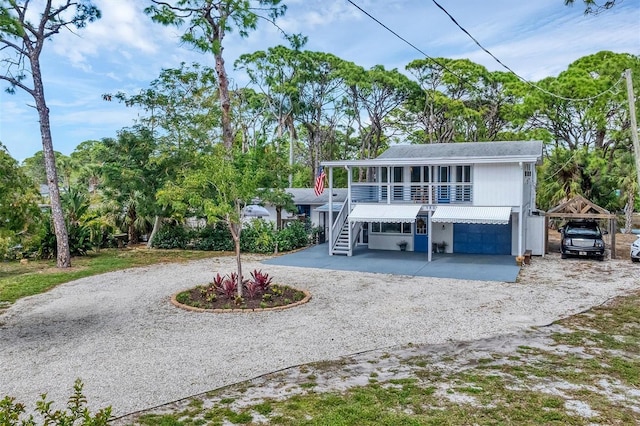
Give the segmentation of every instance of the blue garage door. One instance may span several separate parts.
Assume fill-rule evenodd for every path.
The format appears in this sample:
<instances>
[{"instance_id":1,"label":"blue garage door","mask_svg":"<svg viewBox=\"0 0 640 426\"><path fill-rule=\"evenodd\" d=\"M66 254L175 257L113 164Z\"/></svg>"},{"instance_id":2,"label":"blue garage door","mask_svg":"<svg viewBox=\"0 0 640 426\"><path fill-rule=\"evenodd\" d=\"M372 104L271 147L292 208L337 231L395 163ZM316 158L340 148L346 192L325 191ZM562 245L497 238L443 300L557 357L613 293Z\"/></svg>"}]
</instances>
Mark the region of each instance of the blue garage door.
<instances>
[{"instance_id":1,"label":"blue garage door","mask_svg":"<svg viewBox=\"0 0 640 426\"><path fill-rule=\"evenodd\" d=\"M454 224L454 236L453 253L480 254L500 254L511 255L511 224L503 225L481 224Z\"/></svg>"}]
</instances>

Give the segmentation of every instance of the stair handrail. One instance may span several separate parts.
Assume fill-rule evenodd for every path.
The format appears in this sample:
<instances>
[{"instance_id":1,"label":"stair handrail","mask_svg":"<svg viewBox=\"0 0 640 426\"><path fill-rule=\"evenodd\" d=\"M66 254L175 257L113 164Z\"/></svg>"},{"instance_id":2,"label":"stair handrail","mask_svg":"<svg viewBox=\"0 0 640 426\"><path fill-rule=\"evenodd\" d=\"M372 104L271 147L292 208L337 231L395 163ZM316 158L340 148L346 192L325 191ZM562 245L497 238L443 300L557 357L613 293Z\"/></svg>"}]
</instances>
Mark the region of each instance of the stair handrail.
<instances>
[{"instance_id":1,"label":"stair handrail","mask_svg":"<svg viewBox=\"0 0 640 426\"><path fill-rule=\"evenodd\" d=\"M332 233L331 250L333 250L338 239L340 231L346 220L348 216L347 214L348 206L349 202L344 202L335 220L332 224ZM330 211L330 218L332 215Z\"/></svg>"},{"instance_id":2,"label":"stair handrail","mask_svg":"<svg viewBox=\"0 0 640 426\"><path fill-rule=\"evenodd\" d=\"M349 248L350 254L351 254L358 240L358 238L360 231L362 227L362 222L355 222L349 226L351 226L351 233L350 250Z\"/></svg>"}]
</instances>

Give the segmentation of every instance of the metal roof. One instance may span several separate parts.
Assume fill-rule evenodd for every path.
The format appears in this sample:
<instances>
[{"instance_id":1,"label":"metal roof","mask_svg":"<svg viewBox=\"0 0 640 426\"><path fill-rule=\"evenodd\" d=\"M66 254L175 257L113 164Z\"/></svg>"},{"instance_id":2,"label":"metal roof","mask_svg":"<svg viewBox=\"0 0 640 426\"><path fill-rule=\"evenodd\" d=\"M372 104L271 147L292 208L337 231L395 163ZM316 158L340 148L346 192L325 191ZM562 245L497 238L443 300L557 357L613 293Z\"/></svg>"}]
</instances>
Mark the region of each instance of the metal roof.
<instances>
[{"instance_id":1,"label":"metal roof","mask_svg":"<svg viewBox=\"0 0 640 426\"><path fill-rule=\"evenodd\" d=\"M292 195L294 204L299 205L322 205L329 202L329 188L326 186L324 191L320 196L316 196L313 188L287 188L285 191ZM333 198L333 202L337 202L341 203L345 201L347 197L347 188L333 188L332 193L334 194Z\"/></svg>"},{"instance_id":2,"label":"metal roof","mask_svg":"<svg viewBox=\"0 0 640 426\"><path fill-rule=\"evenodd\" d=\"M321 164L328 166L377 166L390 164L405 165L420 163L438 164L453 163L463 164L482 163L529 162L541 162L543 145L542 141L500 141L498 142L465 142L410 145L406 144L392 146L375 159L363 160L328 161Z\"/></svg>"},{"instance_id":3,"label":"metal roof","mask_svg":"<svg viewBox=\"0 0 640 426\"><path fill-rule=\"evenodd\" d=\"M469 206L446 206L438 205L432 217L432 222L437 223L455 223L478 224L508 224L510 219L511 211L511 207L491 207Z\"/></svg>"},{"instance_id":4,"label":"metal roof","mask_svg":"<svg viewBox=\"0 0 640 426\"><path fill-rule=\"evenodd\" d=\"M357 204L349 215L349 222L415 222L417 215L420 211L421 205L417 204L409 205L377 204Z\"/></svg>"},{"instance_id":5,"label":"metal roof","mask_svg":"<svg viewBox=\"0 0 640 426\"><path fill-rule=\"evenodd\" d=\"M334 212L338 212L342 209L343 205L343 202L336 202L332 204L332 208ZM326 203L321 206L314 209L315 211L322 212L328 212L329 210L329 203Z\"/></svg>"}]
</instances>

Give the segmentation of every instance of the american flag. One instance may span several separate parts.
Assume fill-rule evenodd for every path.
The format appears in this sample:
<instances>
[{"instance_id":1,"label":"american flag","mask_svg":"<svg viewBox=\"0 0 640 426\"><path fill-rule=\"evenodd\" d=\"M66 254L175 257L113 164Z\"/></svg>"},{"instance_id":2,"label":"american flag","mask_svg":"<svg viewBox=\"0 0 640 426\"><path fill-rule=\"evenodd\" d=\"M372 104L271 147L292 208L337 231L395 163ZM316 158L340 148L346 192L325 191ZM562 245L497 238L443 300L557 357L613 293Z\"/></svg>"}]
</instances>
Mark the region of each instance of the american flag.
<instances>
[{"instance_id":1,"label":"american flag","mask_svg":"<svg viewBox=\"0 0 640 426\"><path fill-rule=\"evenodd\" d=\"M316 196L320 196L323 193L324 189L326 175L323 169L323 167L320 167L317 174L315 182L314 191Z\"/></svg>"}]
</instances>

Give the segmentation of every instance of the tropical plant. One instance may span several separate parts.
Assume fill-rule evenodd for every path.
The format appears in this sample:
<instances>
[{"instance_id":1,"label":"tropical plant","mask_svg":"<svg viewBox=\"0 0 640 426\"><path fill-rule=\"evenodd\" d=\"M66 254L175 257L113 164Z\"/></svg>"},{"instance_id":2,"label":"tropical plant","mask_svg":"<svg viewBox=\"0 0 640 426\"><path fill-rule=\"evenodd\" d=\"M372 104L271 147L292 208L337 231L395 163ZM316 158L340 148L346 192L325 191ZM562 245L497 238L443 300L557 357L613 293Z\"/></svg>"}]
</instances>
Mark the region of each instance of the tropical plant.
<instances>
[{"instance_id":1,"label":"tropical plant","mask_svg":"<svg viewBox=\"0 0 640 426\"><path fill-rule=\"evenodd\" d=\"M156 200L156 192L164 184L166 177L164 159L157 156L158 144L149 129L141 127L136 127L132 129L126 129L119 132L117 139L107 138L102 140L102 146L97 155L97 159L102 162L102 186L105 196L117 203L122 221L131 244L139 243L140 235L149 232L154 217L164 216L165 210ZM160 221L153 221L155 231L159 227Z\"/></svg>"},{"instance_id":2,"label":"tropical plant","mask_svg":"<svg viewBox=\"0 0 640 426\"><path fill-rule=\"evenodd\" d=\"M219 288L221 287L224 280L224 277L217 273L212 282L212 286L215 288Z\"/></svg>"},{"instance_id":3,"label":"tropical plant","mask_svg":"<svg viewBox=\"0 0 640 426\"><path fill-rule=\"evenodd\" d=\"M40 63L40 57L48 40L62 30L74 27L79 29L100 18L101 14L97 7L89 0L65 0L57 2L50 1L34 3L13 0L0 2L0 15L3 19L0 28L0 50L15 55L6 57L2 62L6 71L0 78L10 84L8 91L12 94L17 87L32 96L38 113L52 213L57 249L57 267L64 268L71 266L68 236L61 205L56 164L51 133L49 109L45 97L44 83ZM27 9L33 4L43 5L38 20L34 23L30 20L37 15L37 11ZM31 77L32 87L27 84L27 75Z\"/></svg>"},{"instance_id":4,"label":"tropical plant","mask_svg":"<svg viewBox=\"0 0 640 426\"><path fill-rule=\"evenodd\" d=\"M272 278L268 274L264 273L260 270L255 270L249 274L252 278L251 282L255 283L259 289L260 293L266 293L270 288L272 282Z\"/></svg>"},{"instance_id":5,"label":"tropical plant","mask_svg":"<svg viewBox=\"0 0 640 426\"><path fill-rule=\"evenodd\" d=\"M107 407L92 414L87 407L87 400L83 393L83 384L81 380L77 379L74 384L74 390L68 401L66 410L52 410L53 401L48 401L45 393L41 397L36 403L36 407L35 411L40 418L41 416L44 425L57 426L71 426L75 425L88 426L107 426L112 419L111 414L111 407ZM15 397L5 396L0 402L0 425L5 426L35 426L36 424L33 414L25 418L26 406L22 403L16 402Z\"/></svg>"},{"instance_id":6,"label":"tropical plant","mask_svg":"<svg viewBox=\"0 0 640 426\"><path fill-rule=\"evenodd\" d=\"M253 280L248 280L244 285L244 289L247 297L251 299L255 298L256 297L261 294L261 288L259 284L255 281Z\"/></svg>"},{"instance_id":7,"label":"tropical plant","mask_svg":"<svg viewBox=\"0 0 640 426\"><path fill-rule=\"evenodd\" d=\"M194 164L183 172L183 176L176 182L169 182L157 194L161 203L169 205L179 214L184 216L195 210L202 213L211 224L220 221L227 225L234 243L237 268L236 277L242 277L241 254L241 235L243 227L243 208L253 200L257 193L256 176L260 166L251 161L251 157L245 157L239 152L232 156L223 146L219 145L213 148L211 153L194 155ZM242 292L242 286L239 281L237 287L239 297Z\"/></svg>"},{"instance_id":8,"label":"tropical plant","mask_svg":"<svg viewBox=\"0 0 640 426\"><path fill-rule=\"evenodd\" d=\"M237 292L238 279L236 274L232 273L230 276L225 276L223 280L219 284L214 282L214 285L218 293L224 296L228 299L233 299Z\"/></svg>"},{"instance_id":9,"label":"tropical plant","mask_svg":"<svg viewBox=\"0 0 640 426\"><path fill-rule=\"evenodd\" d=\"M256 253L272 253L275 251L276 243L276 233L273 222L262 220L264 219L255 219L243 227L243 235L241 243L241 247L242 251Z\"/></svg>"},{"instance_id":10,"label":"tropical plant","mask_svg":"<svg viewBox=\"0 0 640 426\"><path fill-rule=\"evenodd\" d=\"M38 197L30 181L20 168L17 163L9 154L0 142L0 259L13 256L12 249L22 246L29 237L35 233L40 216L40 211L37 203Z\"/></svg>"},{"instance_id":11,"label":"tropical plant","mask_svg":"<svg viewBox=\"0 0 640 426\"><path fill-rule=\"evenodd\" d=\"M153 247L161 249L186 249L186 248L190 241L190 233L186 230L184 226L174 223L170 224L164 225L157 234L152 244Z\"/></svg>"},{"instance_id":12,"label":"tropical plant","mask_svg":"<svg viewBox=\"0 0 640 426\"><path fill-rule=\"evenodd\" d=\"M310 235L311 229L308 229L306 224L300 221L294 221L277 233L276 237L279 251L288 251L307 246L310 242Z\"/></svg>"}]
</instances>

